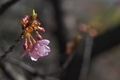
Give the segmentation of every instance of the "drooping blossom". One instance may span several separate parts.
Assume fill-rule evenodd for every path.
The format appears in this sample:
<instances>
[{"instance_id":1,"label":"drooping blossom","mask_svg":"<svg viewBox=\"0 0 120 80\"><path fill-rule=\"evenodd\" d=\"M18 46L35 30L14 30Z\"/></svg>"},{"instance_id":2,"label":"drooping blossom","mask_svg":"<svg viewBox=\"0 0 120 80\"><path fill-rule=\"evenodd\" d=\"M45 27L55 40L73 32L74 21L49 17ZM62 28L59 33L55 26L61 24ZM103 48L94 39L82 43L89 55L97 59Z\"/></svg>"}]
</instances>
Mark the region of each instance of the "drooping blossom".
<instances>
[{"instance_id":1,"label":"drooping blossom","mask_svg":"<svg viewBox=\"0 0 120 80\"><path fill-rule=\"evenodd\" d=\"M21 23L23 32L23 39L24 41L23 46L25 53L22 54L21 58L23 57L27 54L30 56L31 60L36 61L38 61L36 60L40 57L47 56L48 54L49 51L50 53L50 49L47 45L51 42L50 41L46 39L42 39L44 38L39 34L39 31L44 32L45 32L45 29L42 27L40 27L41 23L37 20L37 12L36 14L34 9L32 12L32 15L31 16L27 15L26 15L21 19ZM36 38L34 38L34 36L30 33L35 32L36 34Z\"/></svg>"},{"instance_id":2,"label":"drooping blossom","mask_svg":"<svg viewBox=\"0 0 120 80\"><path fill-rule=\"evenodd\" d=\"M49 54L47 53L51 51L51 50L49 46L47 45L51 42L49 40L45 39L41 40L40 40L35 43L32 47L32 48L26 50L25 53L22 54L21 58L25 56L27 54L30 56L31 60L36 61L37 61L39 57L47 56Z\"/></svg>"}]
</instances>

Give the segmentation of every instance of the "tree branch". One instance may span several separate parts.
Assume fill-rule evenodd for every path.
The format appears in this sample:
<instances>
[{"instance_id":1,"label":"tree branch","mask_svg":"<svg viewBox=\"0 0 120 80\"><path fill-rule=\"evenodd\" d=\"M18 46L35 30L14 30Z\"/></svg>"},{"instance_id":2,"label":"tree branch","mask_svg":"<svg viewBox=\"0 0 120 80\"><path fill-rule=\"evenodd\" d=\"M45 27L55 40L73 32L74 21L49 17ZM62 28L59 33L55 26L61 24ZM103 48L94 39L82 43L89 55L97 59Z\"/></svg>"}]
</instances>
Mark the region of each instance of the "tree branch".
<instances>
[{"instance_id":1,"label":"tree branch","mask_svg":"<svg viewBox=\"0 0 120 80\"><path fill-rule=\"evenodd\" d=\"M18 1L20 0L11 0L7 2L0 7L0 15L2 15L7 9Z\"/></svg>"},{"instance_id":2,"label":"tree branch","mask_svg":"<svg viewBox=\"0 0 120 80\"><path fill-rule=\"evenodd\" d=\"M30 73L33 77L38 76L44 79L46 76L39 73L38 71L24 63L18 60L11 58L9 58L8 62L10 62L21 67L23 69Z\"/></svg>"},{"instance_id":3,"label":"tree branch","mask_svg":"<svg viewBox=\"0 0 120 80\"><path fill-rule=\"evenodd\" d=\"M13 50L20 42L23 38L23 31L20 36L21 37L17 39L14 44L10 47L9 48L7 51L6 50L2 56L0 56L0 61L4 59L9 53L13 51Z\"/></svg>"},{"instance_id":4,"label":"tree branch","mask_svg":"<svg viewBox=\"0 0 120 80\"><path fill-rule=\"evenodd\" d=\"M83 56L83 60L81 70L80 71L79 80L87 80L88 73L90 64L91 56L93 43L93 39L90 35L86 33L86 39L85 44L85 48Z\"/></svg>"}]
</instances>

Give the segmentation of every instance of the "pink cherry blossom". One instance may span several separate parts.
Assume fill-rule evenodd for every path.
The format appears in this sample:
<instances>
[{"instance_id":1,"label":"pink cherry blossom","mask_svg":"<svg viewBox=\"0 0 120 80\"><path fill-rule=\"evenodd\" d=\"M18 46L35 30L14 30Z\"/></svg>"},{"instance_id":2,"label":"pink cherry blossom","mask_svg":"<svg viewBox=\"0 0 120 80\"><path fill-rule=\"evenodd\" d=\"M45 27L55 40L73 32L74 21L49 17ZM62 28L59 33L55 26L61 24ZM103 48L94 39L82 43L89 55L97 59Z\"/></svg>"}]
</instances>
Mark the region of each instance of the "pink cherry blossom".
<instances>
[{"instance_id":1,"label":"pink cherry blossom","mask_svg":"<svg viewBox=\"0 0 120 80\"><path fill-rule=\"evenodd\" d=\"M28 52L29 57L30 55L31 60L36 61L37 61L39 57L47 56L49 54L47 53L51 51L51 50L49 46L46 46L51 42L49 40L45 39L41 40L40 40L35 43L32 48L29 49L25 51L26 52L22 54L21 58L24 57Z\"/></svg>"}]
</instances>

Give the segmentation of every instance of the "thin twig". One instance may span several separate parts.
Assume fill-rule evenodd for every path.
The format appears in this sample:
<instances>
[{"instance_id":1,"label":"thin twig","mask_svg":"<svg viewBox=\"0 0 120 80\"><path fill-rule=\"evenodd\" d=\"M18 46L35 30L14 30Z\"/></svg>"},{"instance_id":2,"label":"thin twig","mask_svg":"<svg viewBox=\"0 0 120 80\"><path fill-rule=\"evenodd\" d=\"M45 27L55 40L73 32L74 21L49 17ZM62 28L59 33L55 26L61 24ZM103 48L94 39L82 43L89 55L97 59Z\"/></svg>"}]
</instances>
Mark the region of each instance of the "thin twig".
<instances>
[{"instance_id":1,"label":"thin twig","mask_svg":"<svg viewBox=\"0 0 120 80\"><path fill-rule=\"evenodd\" d=\"M79 44L82 39L82 36L81 35L77 33L74 37L72 41L68 43L72 44L70 49L70 45L69 48L67 46L67 50L70 50L69 54L70 54L64 63L62 67L64 69L66 69L72 60L75 54L76 50L76 48ZM66 50L66 52L67 52L67 51Z\"/></svg>"},{"instance_id":2,"label":"thin twig","mask_svg":"<svg viewBox=\"0 0 120 80\"><path fill-rule=\"evenodd\" d=\"M23 31L20 36L11 47L8 47L10 48L6 51L4 53L1 57L0 55L0 61L4 59L9 53L13 51L13 50L20 42L23 38Z\"/></svg>"},{"instance_id":3,"label":"thin twig","mask_svg":"<svg viewBox=\"0 0 120 80\"><path fill-rule=\"evenodd\" d=\"M18 42L19 44L20 42L23 37L23 33L22 32L20 38L15 41L15 44L14 44L10 47L9 48L7 51L6 50L2 56L0 56L0 61L6 57L9 53L13 51L13 49L17 46ZM20 0L11 0L7 2L1 6L0 7L0 15L1 15L12 5L18 1Z\"/></svg>"},{"instance_id":4,"label":"thin twig","mask_svg":"<svg viewBox=\"0 0 120 80\"><path fill-rule=\"evenodd\" d=\"M83 61L81 70L79 78L79 80L87 80L88 72L90 64L91 56L92 49L93 43L93 38L88 34L87 33L86 37L85 50L83 56Z\"/></svg>"},{"instance_id":5,"label":"thin twig","mask_svg":"<svg viewBox=\"0 0 120 80\"><path fill-rule=\"evenodd\" d=\"M20 0L11 0L7 2L1 6L0 7L0 15L1 15L11 6L18 1Z\"/></svg>"},{"instance_id":6,"label":"thin twig","mask_svg":"<svg viewBox=\"0 0 120 80\"><path fill-rule=\"evenodd\" d=\"M72 52L67 58L63 64L62 64L61 68L60 68L56 71L60 73L58 76L59 79L64 78L62 77L66 74L64 74L66 70L70 64L74 57L75 53L76 52Z\"/></svg>"},{"instance_id":7,"label":"thin twig","mask_svg":"<svg viewBox=\"0 0 120 80\"><path fill-rule=\"evenodd\" d=\"M19 66L23 69L30 73L33 77L38 76L44 79L46 76L41 74L36 70L28 65L16 59L10 58L9 57L8 61L14 64Z\"/></svg>"},{"instance_id":8,"label":"thin twig","mask_svg":"<svg viewBox=\"0 0 120 80\"><path fill-rule=\"evenodd\" d=\"M68 66L72 60L75 54L74 52L70 54L62 66L62 70L63 68L65 70Z\"/></svg>"},{"instance_id":9,"label":"thin twig","mask_svg":"<svg viewBox=\"0 0 120 80\"><path fill-rule=\"evenodd\" d=\"M59 79L52 76L48 76L51 74L49 74L44 75L38 72L39 71L26 64L25 63L13 58L9 58L8 61L9 62L14 64L20 67L25 71L27 71L32 77L36 77L37 76L44 80L44 79L47 80L59 80ZM54 73L50 73L52 74Z\"/></svg>"},{"instance_id":10,"label":"thin twig","mask_svg":"<svg viewBox=\"0 0 120 80\"><path fill-rule=\"evenodd\" d=\"M65 52L65 46L68 40L68 35L66 34L67 32L67 30L63 22L63 14L62 16L63 12L61 8L61 0L50 0L53 6L55 12L55 16L57 27L56 31L55 32L56 38L57 36L58 43L60 47L60 52L63 53Z\"/></svg>"}]
</instances>

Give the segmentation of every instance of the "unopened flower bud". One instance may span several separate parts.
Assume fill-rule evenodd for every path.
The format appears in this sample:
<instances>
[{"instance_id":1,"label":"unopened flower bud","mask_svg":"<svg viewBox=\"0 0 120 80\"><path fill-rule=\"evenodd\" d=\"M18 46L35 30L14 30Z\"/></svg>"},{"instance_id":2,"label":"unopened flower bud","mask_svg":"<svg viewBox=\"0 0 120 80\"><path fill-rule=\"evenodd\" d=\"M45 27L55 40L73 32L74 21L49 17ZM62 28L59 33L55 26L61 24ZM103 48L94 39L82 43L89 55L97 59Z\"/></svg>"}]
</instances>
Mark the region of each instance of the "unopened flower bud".
<instances>
[{"instance_id":1,"label":"unopened flower bud","mask_svg":"<svg viewBox=\"0 0 120 80\"><path fill-rule=\"evenodd\" d=\"M27 45L28 42L26 37L24 40L24 42L23 46L24 50L27 50L28 48L28 43Z\"/></svg>"},{"instance_id":2,"label":"unopened flower bud","mask_svg":"<svg viewBox=\"0 0 120 80\"><path fill-rule=\"evenodd\" d=\"M30 38L33 44L37 43L36 42L35 40L31 35Z\"/></svg>"},{"instance_id":3,"label":"unopened flower bud","mask_svg":"<svg viewBox=\"0 0 120 80\"><path fill-rule=\"evenodd\" d=\"M23 28L23 31L25 27L28 22L29 16L27 15L25 15L24 18L21 19L22 30Z\"/></svg>"},{"instance_id":4,"label":"unopened flower bud","mask_svg":"<svg viewBox=\"0 0 120 80\"><path fill-rule=\"evenodd\" d=\"M29 48L32 47L33 44L32 41L28 41L28 46Z\"/></svg>"},{"instance_id":5,"label":"unopened flower bud","mask_svg":"<svg viewBox=\"0 0 120 80\"><path fill-rule=\"evenodd\" d=\"M45 29L42 27L38 27L37 30L44 32L45 32Z\"/></svg>"},{"instance_id":6,"label":"unopened flower bud","mask_svg":"<svg viewBox=\"0 0 120 80\"><path fill-rule=\"evenodd\" d=\"M25 15L23 19L25 21L27 21L29 17L28 15Z\"/></svg>"},{"instance_id":7,"label":"unopened flower bud","mask_svg":"<svg viewBox=\"0 0 120 80\"><path fill-rule=\"evenodd\" d=\"M34 19L38 18L37 17L37 13L36 15L35 10L33 10L32 13L31 17Z\"/></svg>"},{"instance_id":8,"label":"unopened flower bud","mask_svg":"<svg viewBox=\"0 0 120 80\"><path fill-rule=\"evenodd\" d=\"M36 36L39 41L40 39L41 41L42 37L38 32L37 30L36 32Z\"/></svg>"}]
</instances>

